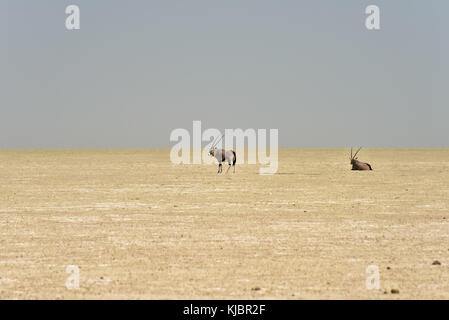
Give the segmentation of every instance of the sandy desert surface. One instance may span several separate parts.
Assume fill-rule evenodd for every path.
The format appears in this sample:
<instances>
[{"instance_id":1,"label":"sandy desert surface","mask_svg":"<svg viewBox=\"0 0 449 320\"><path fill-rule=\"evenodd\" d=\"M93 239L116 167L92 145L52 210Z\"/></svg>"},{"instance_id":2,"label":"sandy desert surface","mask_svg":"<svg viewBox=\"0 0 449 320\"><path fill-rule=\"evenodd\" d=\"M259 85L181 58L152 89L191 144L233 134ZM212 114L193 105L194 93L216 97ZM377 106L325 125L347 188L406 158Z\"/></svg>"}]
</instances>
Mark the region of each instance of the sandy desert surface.
<instances>
[{"instance_id":1,"label":"sandy desert surface","mask_svg":"<svg viewBox=\"0 0 449 320\"><path fill-rule=\"evenodd\" d=\"M449 299L449 149L367 149L360 152L360 160L371 162L374 172L351 172L348 149L280 149L278 174L268 176L258 175L259 165L238 165L235 174L216 175L217 165L173 165L169 159L169 150L0 150L0 299L6 299L353 299ZM80 271L80 289L71 291L66 287L67 265L77 265ZM380 289L366 289L366 269L370 264L379 267Z\"/></svg>"}]
</instances>

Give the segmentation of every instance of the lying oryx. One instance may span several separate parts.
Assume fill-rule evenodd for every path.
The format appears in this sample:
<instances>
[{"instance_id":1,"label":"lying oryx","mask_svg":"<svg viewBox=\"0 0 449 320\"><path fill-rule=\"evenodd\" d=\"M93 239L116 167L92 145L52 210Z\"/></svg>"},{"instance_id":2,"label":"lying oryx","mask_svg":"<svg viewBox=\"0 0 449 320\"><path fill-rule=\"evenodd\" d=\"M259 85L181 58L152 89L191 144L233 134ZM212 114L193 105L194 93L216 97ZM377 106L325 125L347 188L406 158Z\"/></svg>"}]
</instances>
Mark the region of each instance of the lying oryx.
<instances>
[{"instance_id":1,"label":"lying oryx","mask_svg":"<svg viewBox=\"0 0 449 320\"><path fill-rule=\"evenodd\" d=\"M209 151L209 156L213 156L217 159L219 164L218 171L217 173L222 173L222 163L227 160L229 167L228 165L228 169L226 172L227 174L229 170L232 165L234 168L234 172L235 174L236 154L234 150L217 149L216 146L223 136L219 139L219 140L212 144L212 145Z\"/></svg>"},{"instance_id":2,"label":"lying oryx","mask_svg":"<svg viewBox=\"0 0 449 320\"><path fill-rule=\"evenodd\" d=\"M354 155L352 155L352 147L351 149L351 153L350 162L352 166L352 170L373 170L370 164L359 161L356 157L361 148L360 147Z\"/></svg>"}]
</instances>

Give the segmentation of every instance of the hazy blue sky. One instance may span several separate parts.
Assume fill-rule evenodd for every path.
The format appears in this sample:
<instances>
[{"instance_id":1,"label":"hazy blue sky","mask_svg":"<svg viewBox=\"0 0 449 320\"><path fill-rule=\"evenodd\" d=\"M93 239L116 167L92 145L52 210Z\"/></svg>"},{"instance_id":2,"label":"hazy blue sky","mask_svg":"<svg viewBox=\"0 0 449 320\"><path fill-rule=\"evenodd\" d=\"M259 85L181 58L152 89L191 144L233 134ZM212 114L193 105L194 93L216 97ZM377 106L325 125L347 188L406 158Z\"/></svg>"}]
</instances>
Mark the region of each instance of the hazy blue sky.
<instances>
[{"instance_id":1,"label":"hazy blue sky","mask_svg":"<svg viewBox=\"0 0 449 320\"><path fill-rule=\"evenodd\" d=\"M1 0L0 5L0 148L119 147L170 147L169 134L175 128L192 129L192 120L202 120L203 128L278 128L280 147L346 147L350 146L381 147L449 146L449 60L449 1L397 0L393 1L275 0L168 0L116 1L110 0L40 1ZM65 27L65 6L76 3L81 8L81 31L68 31ZM371 4L379 5L381 12L381 31L368 31L365 27L365 7Z\"/></svg>"}]
</instances>

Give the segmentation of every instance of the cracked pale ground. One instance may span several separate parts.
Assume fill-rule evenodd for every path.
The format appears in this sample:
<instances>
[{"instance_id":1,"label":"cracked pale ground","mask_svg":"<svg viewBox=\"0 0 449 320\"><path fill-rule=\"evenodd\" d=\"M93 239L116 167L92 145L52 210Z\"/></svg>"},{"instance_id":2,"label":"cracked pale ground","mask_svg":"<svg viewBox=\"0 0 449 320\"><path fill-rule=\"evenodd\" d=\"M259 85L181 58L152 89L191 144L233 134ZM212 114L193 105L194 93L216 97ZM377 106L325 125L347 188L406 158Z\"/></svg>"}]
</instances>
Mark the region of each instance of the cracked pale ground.
<instances>
[{"instance_id":1,"label":"cracked pale ground","mask_svg":"<svg viewBox=\"0 0 449 320\"><path fill-rule=\"evenodd\" d=\"M257 165L238 165L236 174L216 175L216 165L171 165L168 150L114 150L0 151L0 295L1 299L34 298L203 299L300 299L319 298L408 299L412 298L449 299L449 149L394 150L390 149L363 149L359 160L371 162L373 172L354 172L350 170L348 150L281 149L278 175L260 177ZM366 268L370 265L378 265L380 273L380 290L366 290ZM68 290L65 285L68 264L80 267L80 290ZM400 294L391 294L391 289L398 289ZM436 259L442 264L432 265Z\"/></svg>"}]
</instances>

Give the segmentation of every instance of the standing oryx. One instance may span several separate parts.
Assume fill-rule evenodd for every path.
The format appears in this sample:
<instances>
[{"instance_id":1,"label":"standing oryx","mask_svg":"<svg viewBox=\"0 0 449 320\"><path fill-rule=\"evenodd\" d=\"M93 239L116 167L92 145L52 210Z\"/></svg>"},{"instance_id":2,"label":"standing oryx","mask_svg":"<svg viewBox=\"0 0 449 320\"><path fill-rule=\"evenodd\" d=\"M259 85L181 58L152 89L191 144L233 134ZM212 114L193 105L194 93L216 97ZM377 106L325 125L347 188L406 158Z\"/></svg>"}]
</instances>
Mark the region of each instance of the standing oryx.
<instances>
[{"instance_id":1,"label":"standing oryx","mask_svg":"<svg viewBox=\"0 0 449 320\"><path fill-rule=\"evenodd\" d=\"M209 151L209 156L213 156L217 159L219 164L218 170L217 174L222 172L222 162L227 161L229 165L228 169L226 172L227 174L229 170L232 165L234 168L234 172L235 174L236 154L234 150L217 149L216 146L218 142L222 139L224 135L222 135L220 139L213 143ZM214 141L216 140L215 138Z\"/></svg>"},{"instance_id":2,"label":"standing oryx","mask_svg":"<svg viewBox=\"0 0 449 320\"><path fill-rule=\"evenodd\" d=\"M359 161L356 157L361 148L359 148L353 156L352 152L353 152L351 147L351 149L351 153L350 162L352 166L352 170L373 170L370 164Z\"/></svg>"}]
</instances>

